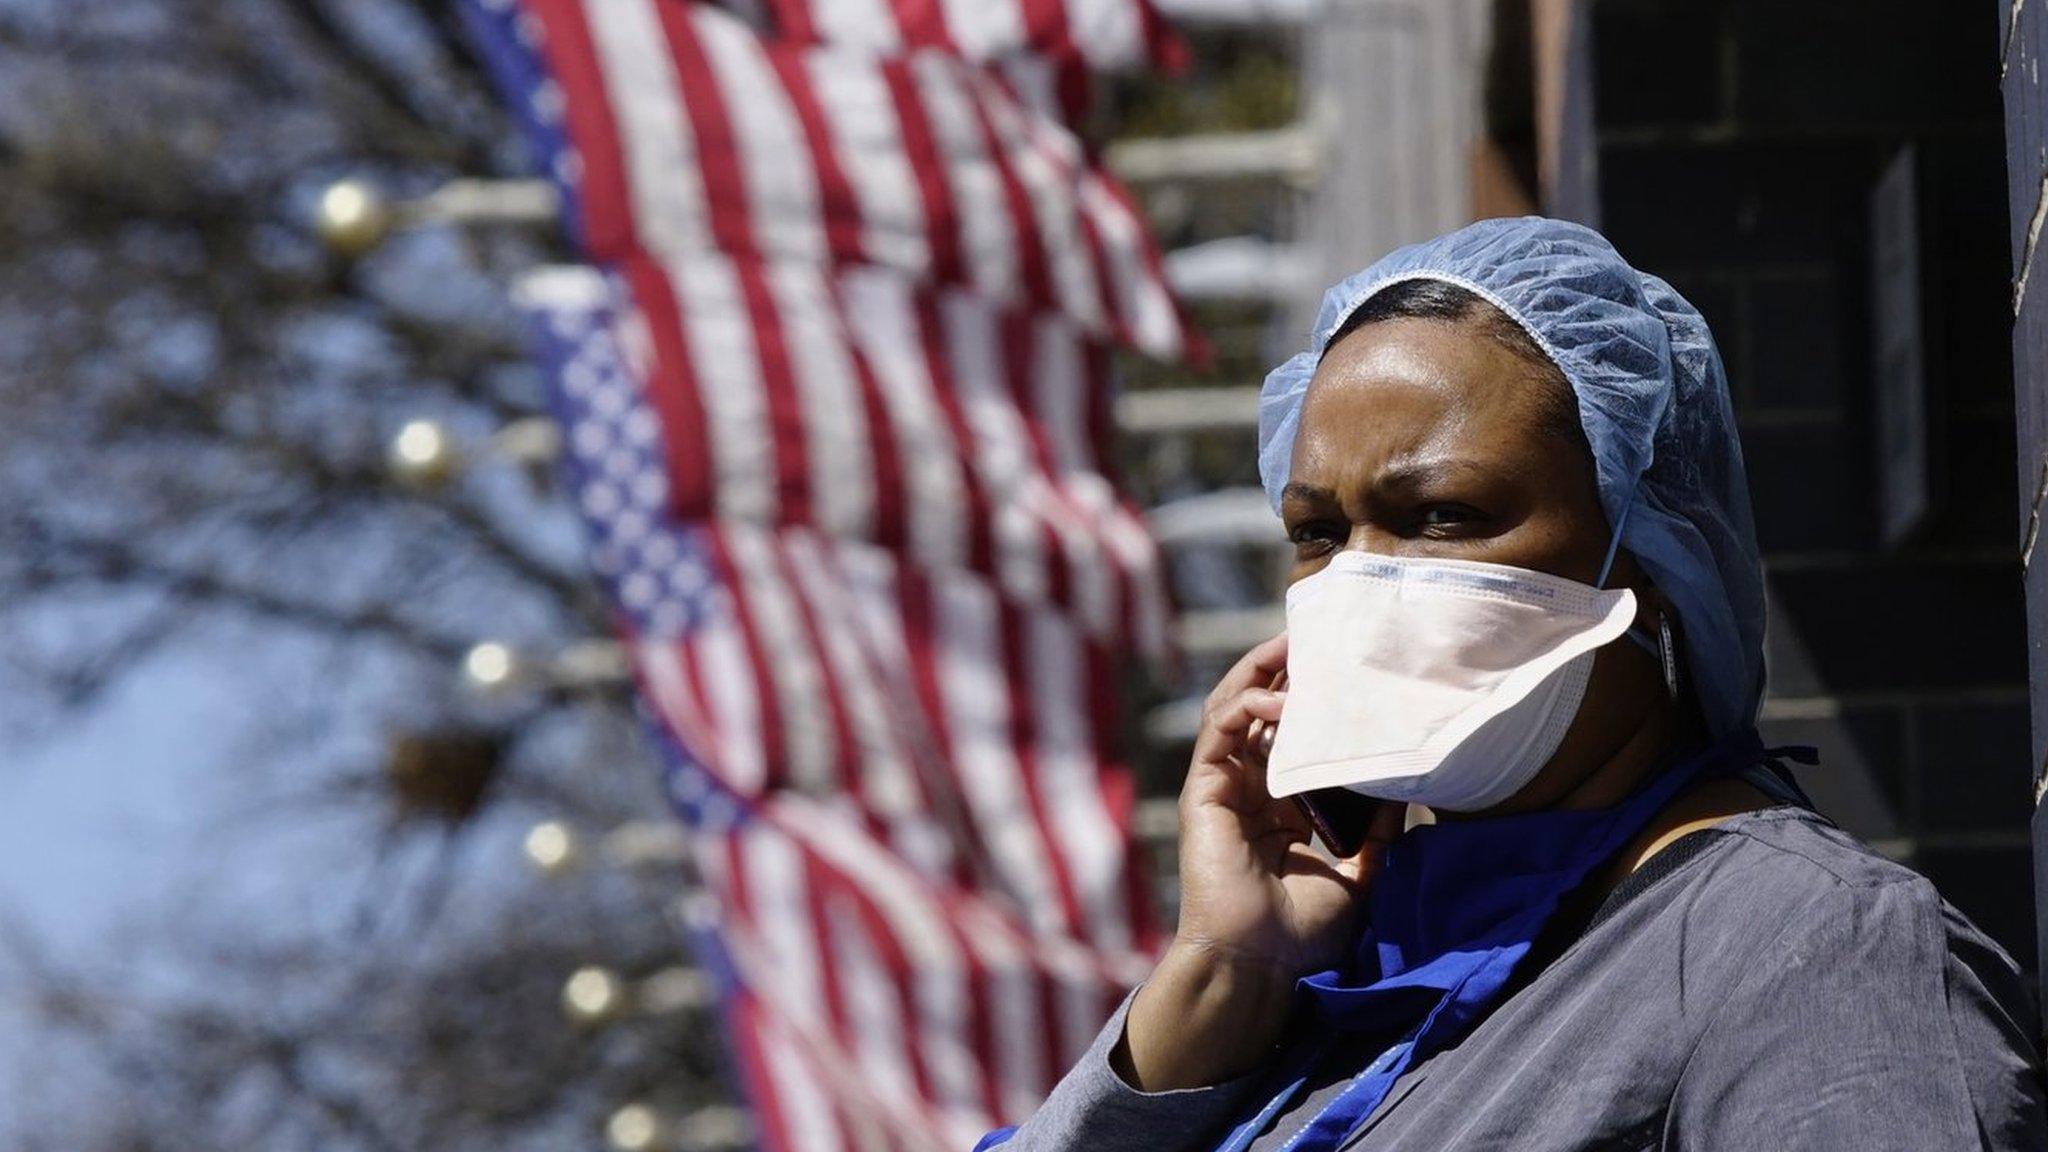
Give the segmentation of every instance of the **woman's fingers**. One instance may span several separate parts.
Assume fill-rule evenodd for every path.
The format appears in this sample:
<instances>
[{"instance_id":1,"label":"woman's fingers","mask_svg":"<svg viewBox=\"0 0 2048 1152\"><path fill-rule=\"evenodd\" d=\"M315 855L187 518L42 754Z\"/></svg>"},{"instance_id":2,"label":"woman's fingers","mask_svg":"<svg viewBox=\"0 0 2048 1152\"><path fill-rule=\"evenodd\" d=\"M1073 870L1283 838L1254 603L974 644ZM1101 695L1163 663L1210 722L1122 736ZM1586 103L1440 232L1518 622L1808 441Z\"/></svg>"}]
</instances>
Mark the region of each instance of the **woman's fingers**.
<instances>
[{"instance_id":1,"label":"woman's fingers","mask_svg":"<svg viewBox=\"0 0 2048 1152\"><path fill-rule=\"evenodd\" d=\"M1285 694L1261 688L1245 688L1210 711L1196 740L1188 778L1182 794L1183 803L1223 803L1238 809L1270 801L1265 789L1263 763L1254 758L1238 756L1253 720L1277 721L1285 700Z\"/></svg>"},{"instance_id":2,"label":"woman's fingers","mask_svg":"<svg viewBox=\"0 0 2048 1152\"><path fill-rule=\"evenodd\" d=\"M1248 687L1266 687L1286 665L1287 636L1284 631L1248 650L1219 681L1205 702L1205 716Z\"/></svg>"}]
</instances>

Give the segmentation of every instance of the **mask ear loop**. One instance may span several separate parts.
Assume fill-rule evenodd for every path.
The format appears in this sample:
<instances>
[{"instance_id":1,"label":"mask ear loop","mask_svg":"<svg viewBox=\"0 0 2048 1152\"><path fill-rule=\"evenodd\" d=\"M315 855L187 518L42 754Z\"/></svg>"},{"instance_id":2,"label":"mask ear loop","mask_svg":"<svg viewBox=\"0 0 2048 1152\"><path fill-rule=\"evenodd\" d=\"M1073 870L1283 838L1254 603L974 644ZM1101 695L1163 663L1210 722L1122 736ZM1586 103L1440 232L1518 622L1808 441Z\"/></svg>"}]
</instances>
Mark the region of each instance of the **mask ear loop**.
<instances>
[{"instance_id":1,"label":"mask ear loop","mask_svg":"<svg viewBox=\"0 0 2048 1152\"><path fill-rule=\"evenodd\" d=\"M1624 505L1611 535L1595 586L1604 589L1617 556L1627 521L1635 503L1633 489L1630 501ZM1645 631L1633 626L1624 635L1654 656L1659 655L1659 642Z\"/></svg>"},{"instance_id":2,"label":"mask ear loop","mask_svg":"<svg viewBox=\"0 0 2048 1152\"><path fill-rule=\"evenodd\" d=\"M1624 634L1659 661L1668 695L1675 700L1679 691L1675 641L1667 615L1660 611L1654 636L1632 627ZM1596 585L1604 588L1617 555L1627 519L1636 502L1632 491L1631 500L1624 505L1609 543Z\"/></svg>"},{"instance_id":3,"label":"mask ear loop","mask_svg":"<svg viewBox=\"0 0 2048 1152\"><path fill-rule=\"evenodd\" d=\"M1632 489L1631 498L1623 507L1612 534L1598 575L1594 586L1604 588L1616 559L1627 521L1636 501Z\"/></svg>"}]
</instances>

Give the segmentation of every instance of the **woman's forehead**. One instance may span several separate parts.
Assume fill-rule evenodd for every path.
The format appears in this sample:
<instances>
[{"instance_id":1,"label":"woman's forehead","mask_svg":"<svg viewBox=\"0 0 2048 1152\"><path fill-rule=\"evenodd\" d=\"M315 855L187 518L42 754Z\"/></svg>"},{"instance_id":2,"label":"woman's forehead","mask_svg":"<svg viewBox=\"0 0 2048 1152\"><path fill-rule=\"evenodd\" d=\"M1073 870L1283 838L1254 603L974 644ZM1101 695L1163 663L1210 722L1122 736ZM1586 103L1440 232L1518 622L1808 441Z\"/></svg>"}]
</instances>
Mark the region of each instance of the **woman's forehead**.
<instances>
[{"instance_id":1,"label":"woman's forehead","mask_svg":"<svg viewBox=\"0 0 2048 1152\"><path fill-rule=\"evenodd\" d=\"M1539 369L1469 324L1399 318L1362 327L1334 346L1319 367L1305 397L1295 462L1368 462L1418 454L1516 456L1545 449L1542 389L1556 386Z\"/></svg>"}]
</instances>

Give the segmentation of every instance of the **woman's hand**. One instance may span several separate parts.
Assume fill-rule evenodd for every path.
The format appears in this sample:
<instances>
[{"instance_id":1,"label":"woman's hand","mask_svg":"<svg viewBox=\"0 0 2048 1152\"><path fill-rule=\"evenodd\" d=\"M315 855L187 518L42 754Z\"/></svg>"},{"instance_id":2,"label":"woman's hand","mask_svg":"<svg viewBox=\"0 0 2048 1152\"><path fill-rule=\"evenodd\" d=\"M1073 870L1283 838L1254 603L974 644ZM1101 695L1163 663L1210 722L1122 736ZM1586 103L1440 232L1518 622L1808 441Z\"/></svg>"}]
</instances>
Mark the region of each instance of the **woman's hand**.
<instances>
[{"instance_id":1,"label":"woman's hand","mask_svg":"<svg viewBox=\"0 0 2048 1152\"><path fill-rule=\"evenodd\" d=\"M1225 675L1209 697L1180 800L1180 919L1173 943L1132 1005L1117 1062L1119 1073L1140 1090L1157 1091L1217 1083L1258 1066L1286 1024L1295 979L1341 963L1356 937L1365 893L1382 860L1386 844L1399 833L1403 806L1387 803L1376 814L1363 849L1347 860L1333 862L1310 847L1311 827L1292 800L1276 800L1267 792L1264 759L1246 749L1252 721L1278 722L1286 695L1264 688L1286 664L1285 633L1254 648Z\"/></svg>"}]
</instances>

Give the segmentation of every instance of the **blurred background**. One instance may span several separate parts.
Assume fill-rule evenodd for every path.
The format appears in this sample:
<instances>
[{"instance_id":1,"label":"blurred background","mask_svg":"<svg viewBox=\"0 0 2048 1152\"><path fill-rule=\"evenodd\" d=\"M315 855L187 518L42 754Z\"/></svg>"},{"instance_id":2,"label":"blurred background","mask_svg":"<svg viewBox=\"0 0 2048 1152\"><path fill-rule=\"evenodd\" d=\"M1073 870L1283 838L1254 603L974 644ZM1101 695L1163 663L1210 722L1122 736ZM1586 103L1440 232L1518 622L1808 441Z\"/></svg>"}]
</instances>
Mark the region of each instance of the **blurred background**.
<instances>
[{"instance_id":1,"label":"blurred background","mask_svg":"<svg viewBox=\"0 0 2048 1152\"><path fill-rule=\"evenodd\" d=\"M561 441L506 284L564 249L520 199L531 161L448 10L433 0L0 0L0 1147L60 1150L746 1147L702 974L682 946L687 871L577 518L554 474ZM1166 557L1182 663L1134 685L1128 740L1141 798L1134 819L1169 909L1173 796L1202 692L1239 652L1276 629L1282 534L1257 489L1252 443L1258 380L1304 332L1322 287L1389 249L1478 217L1539 211L1598 225L1635 264L1669 279L1714 325L1734 383L1772 595L1766 739L1821 747L1807 786L1842 825L1918 868L2031 969L2037 956L2028 824L2033 813L2043 685L2044 582L2031 557L2044 484L2043 302L2025 293L2042 205L2041 12L2006 0L1179 0L1162 6L1192 49L1183 73L1114 78L1099 87L1084 126L1142 206L1213 362L1198 370L1121 357L1117 457Z\"/></svg>"}]
</instances>

